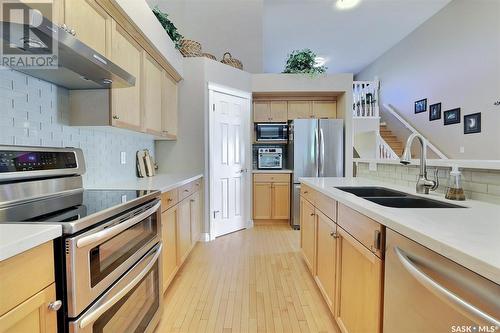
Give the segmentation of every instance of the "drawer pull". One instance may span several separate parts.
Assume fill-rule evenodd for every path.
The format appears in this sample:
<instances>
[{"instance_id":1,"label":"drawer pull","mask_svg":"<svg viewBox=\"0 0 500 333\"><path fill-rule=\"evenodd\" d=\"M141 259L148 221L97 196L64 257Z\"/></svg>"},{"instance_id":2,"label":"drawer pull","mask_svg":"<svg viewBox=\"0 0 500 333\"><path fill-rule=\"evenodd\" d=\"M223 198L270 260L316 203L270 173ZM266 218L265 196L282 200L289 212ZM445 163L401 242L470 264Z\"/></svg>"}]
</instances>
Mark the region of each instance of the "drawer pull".
<instances>
[{"instance_id":1,"label":"drawer pull","mask_svg":"<svg viewBox=\"0 0 500 333\"><path fill-rule=\"evenodd\" d=\"M174 200L171 198L169 198L168 197L167 202L171 202Z\"/></svg>"},{"instance_id":2,"label":"drawer pull","mask_svg":"<svg viewBox=\"0 0 500 333\"><path fill-rule=\"evenodd\" d=\"M184 192L189 192L189 189L184 189Z\"/></svg>"},{"instance_id":3,"label":"drawer pull","mask_svg":"<svg viewBox=\"0 0 500 333\"><path fill-rule=\"evenodd\" d=\"M376 252L376 251L381 249L381 235L380 230L374 230L374 242L372 248L372 252Z\"/></svg>"},{"instance_id":4,"label":"drawer pull","mask_svg":"<svg viewBox=\"0 0 500 333\"><path fill-rule=\"evenodd\" d=\"M306 189L306 191L304 191L304 194L308 194L309 193Z\"/></svg>"},{"instance_id":5,"label":"drawer pull","mask_svg":"<svg viewBox=\"0 0 500 333\"><path fill-rule=\"evenodd\" d=\"M60 300L56 300L56 301L49 303L48 308L49 310L53 311L57 311L61 308L62 304L62 301Z\"/></svg>"},{"instance_id":6,"label":"drawer pull","mask_svg":"<svg viewBox=\"0 0 500 333\"><path fill-rule=\"evenodd\" d=\"M311 213L310 216L315 216L316 214L315 213Z\"/></svg>"}]
</instances>

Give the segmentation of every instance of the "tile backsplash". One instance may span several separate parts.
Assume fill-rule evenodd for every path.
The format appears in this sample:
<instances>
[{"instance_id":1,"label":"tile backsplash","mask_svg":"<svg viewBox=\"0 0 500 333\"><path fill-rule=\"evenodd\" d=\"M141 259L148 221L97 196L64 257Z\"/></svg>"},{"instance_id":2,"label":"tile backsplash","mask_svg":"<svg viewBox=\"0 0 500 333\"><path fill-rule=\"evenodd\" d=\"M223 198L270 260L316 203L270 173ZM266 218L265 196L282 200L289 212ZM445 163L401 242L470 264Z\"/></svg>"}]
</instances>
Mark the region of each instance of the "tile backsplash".
<instances>
[{"instance_id":1,"label":"tile backsplash","mask_svg":"<svg viewBox=\"0 0 500 333\"><path fill-rule=\"evenodd\" d=\"M129 180L136 178L135 157L137 150L148 148L154 155L154 140L148 135L107 127L69 127L69 95L67 90L42 80L8 69L0 67L0 144L11 145L45 146L58 147L77 147L83 150L85 156L87 172L84 176L84 183L86 187ZM126 164L120 164L121 151L126 153Z\"/></svg>"},{"instance_id":2,"label":"tile backsplash","mask_svg":"<svg viewBox=\"0 0 500 333\"><path fill-rule=\"evenodd\" d=\"M500 170L488 170L466 169L459 168L462 173L463 185L467 198L493 203L500 204ZM414 187L417 181L419 172L419 166L414 165L410 166L406 166L394 164L377 164L377 171L370 171L368 163L358 163L356 176L371 179L379 180L385 182L408 187ZM440 183L437 192L446 193L450 168L438 167L438 176ZM434 174L437 167L428 167L427 169L429 178L434 179Z\"/></svg>"}]
</instances>

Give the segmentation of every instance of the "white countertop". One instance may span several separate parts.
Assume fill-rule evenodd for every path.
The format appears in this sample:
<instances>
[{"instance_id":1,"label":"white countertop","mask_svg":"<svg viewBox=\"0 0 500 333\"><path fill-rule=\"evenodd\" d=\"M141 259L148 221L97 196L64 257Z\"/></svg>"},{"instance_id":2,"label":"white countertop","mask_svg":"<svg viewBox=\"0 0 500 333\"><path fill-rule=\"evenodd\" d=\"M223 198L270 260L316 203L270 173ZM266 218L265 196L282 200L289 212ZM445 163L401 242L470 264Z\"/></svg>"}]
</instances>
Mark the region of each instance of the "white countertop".
<instances>
[{"instance_id":1,"label":"white countertop","mask_svg":"<svg viewBox=\"0 0 500 333\"><path fill-rule=\"evenodd\" d=\"M282 173L289 174L293 173L293 171L289 169L254 169L253 168L252 173L256 174L261 173Z\"/></svg>"},{"instance_id":2,"label":"white countertop","mask_svg":"<svg viewBox=\"0 0 500 333\"><path fill-rule=\"evenodd\" d=\"M496 170L500 170L500 160L467 160L445 159L427 159L426 161L428 166L442 167L446 167L450 168L455 165L463 169L473 169ZM354 158L353 162L369 163L384 164L394 164L401 165L399 159L394 160L390 159L378 159L358 158ZM411 165L420 165L420 160L418 159L411 159Z\"/></svg>"},{"instance_id":3,"label":"white countertop","mask_svg":"<svg viewBox=\"0 0 500 333\"><path fill-rule=\"evenodd\" d=\"M60 225L39 225L15 223L9 224L0 224L0 262L30 249L61 236L62 234L62 229Z\"/></svg>"},{"instance_id":4,"label":"white countertop","mask_svg":"<svg viewBox=\"0 0 500 333\"><path fill-rule=\"evenodd\" d=\"M468 207L467 209L458 208L454 209L438 208L413 209L403 208L392 208L379 205L335 188L339 186L362 186L377 185L417 195L413 189L361 178L300 178L301 182L351 208L369 217L432 250L493 281L500 284L500 205L496 205L473 200L463 201L452 201L444 199L443 195L436 193L428 195L419 195L424 197L448 202L458 205Z\"/></svg>"},{"instance_id":5,"label":"white countertop","mask_svg":"<svg viewBox=\"0 0 500 333\"><path fill-rule=\"evenodd\" d=\"M112 189L135 190L158 190L162 192L166 192L203 177L203 174L158 174L153 177L137 178L134 180L107 184L105 183L98 186L93 186L92 189Z\"/></svg>"}]
</instances>

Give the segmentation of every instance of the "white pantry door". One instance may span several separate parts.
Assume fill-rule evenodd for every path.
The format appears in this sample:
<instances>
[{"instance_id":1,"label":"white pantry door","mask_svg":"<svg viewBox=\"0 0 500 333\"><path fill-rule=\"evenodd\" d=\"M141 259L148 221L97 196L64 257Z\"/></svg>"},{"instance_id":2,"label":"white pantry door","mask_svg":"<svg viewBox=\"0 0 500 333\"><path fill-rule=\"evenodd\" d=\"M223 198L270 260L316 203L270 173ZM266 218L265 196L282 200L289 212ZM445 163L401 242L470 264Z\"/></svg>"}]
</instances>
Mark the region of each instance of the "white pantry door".
<instances>
[{"instance_id":1,"label":"white pantry door","mask_svg":"<svg viewBox=\"0 0 500 333\"><path fill-rule=\"evenodd\" d=\"M210 197L211 205L210 209L213 238L246 228L246 203L250 204L246 194L248 183L247 178L246 153L248 142L248 124L245 117L249 117L249 108L250 100L232 95L210 90L211 96L211 103L210 148L209 152L210 166Z\"/></svg>"}]
</instances>

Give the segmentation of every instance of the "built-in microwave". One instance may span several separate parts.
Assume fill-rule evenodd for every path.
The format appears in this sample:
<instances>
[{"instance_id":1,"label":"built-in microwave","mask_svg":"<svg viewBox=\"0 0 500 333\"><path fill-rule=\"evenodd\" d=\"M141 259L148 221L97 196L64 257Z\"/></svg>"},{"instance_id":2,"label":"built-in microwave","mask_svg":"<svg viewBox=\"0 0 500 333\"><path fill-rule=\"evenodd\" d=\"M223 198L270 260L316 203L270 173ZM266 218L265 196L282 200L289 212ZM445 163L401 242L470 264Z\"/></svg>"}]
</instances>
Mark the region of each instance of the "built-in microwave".
<instances>
[{"instance_id":1,"label":"built-in microwave","mask_svg":"<svg viewBox=\"0 0 500 333\"><path fill-rule=\"evenodd\" d=\"M255 125L256 127L256 141L260 142L273 141L281 141L285 142L288 141L288 125L285 123L259 123Z\"/></svg>"}]
</instances>

